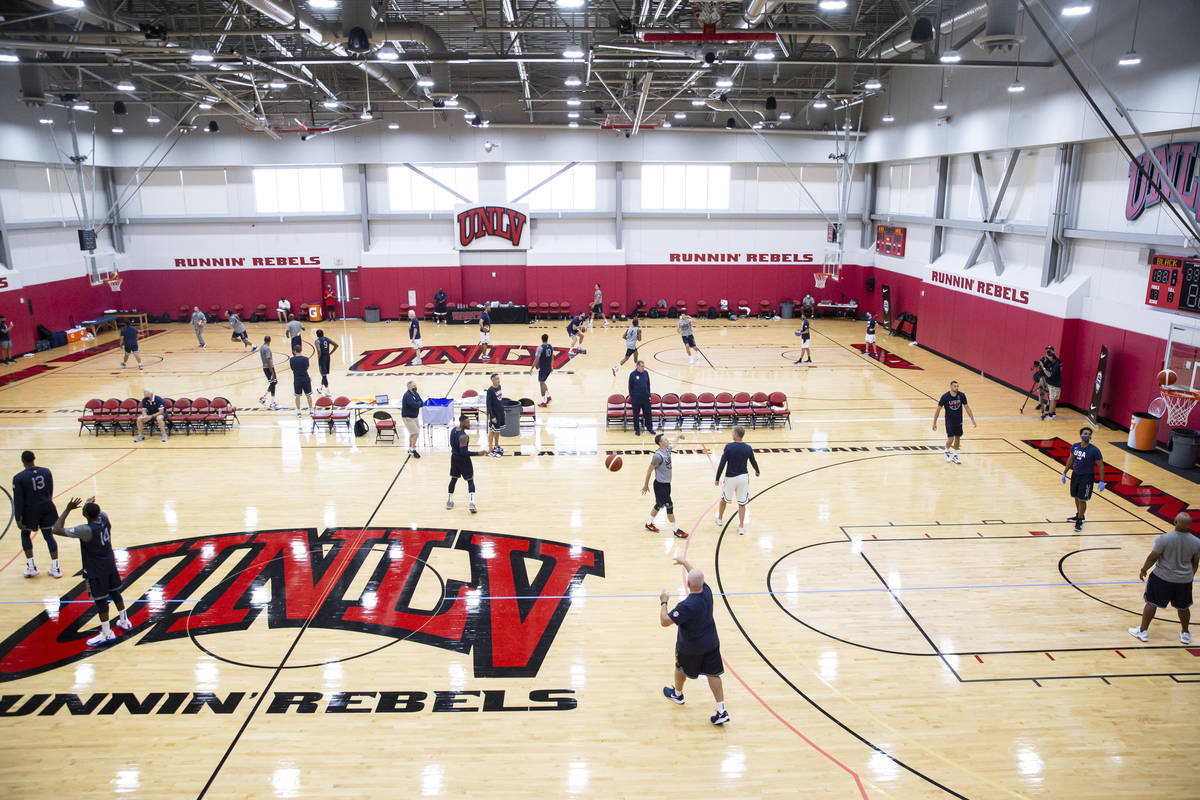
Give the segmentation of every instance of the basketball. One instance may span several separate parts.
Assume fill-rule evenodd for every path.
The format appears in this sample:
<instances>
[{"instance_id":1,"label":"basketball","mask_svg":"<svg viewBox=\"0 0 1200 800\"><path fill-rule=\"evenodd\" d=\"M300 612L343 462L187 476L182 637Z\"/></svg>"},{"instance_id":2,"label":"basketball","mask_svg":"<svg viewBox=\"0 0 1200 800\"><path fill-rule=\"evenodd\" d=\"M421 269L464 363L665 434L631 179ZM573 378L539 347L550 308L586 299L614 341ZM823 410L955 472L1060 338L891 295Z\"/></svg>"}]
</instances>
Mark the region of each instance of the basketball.
<instances>
[{"instance_id":1,"label":"basketball","mask_svg":"<svg viewBox=\"0 0 1200 800\"><path fill-rule=\"evenodd\" d=\"M619 471L621 468L623 463L621 457L616 455L608 455L605 460L605 465L607 469L613 472Z\"/></svg>"},{"instance_id":2,"label":"basketball","mask_svg":"<svg viewBox=\"0 0 1200 800\"><path fill-rule=\"evenodd\" d=\"M1167 386L1174 385L1177 381L1177 375L1173 370L1167 369L1158 372L1157 381L1160 386Z\"/></svg>"}]
</instances>

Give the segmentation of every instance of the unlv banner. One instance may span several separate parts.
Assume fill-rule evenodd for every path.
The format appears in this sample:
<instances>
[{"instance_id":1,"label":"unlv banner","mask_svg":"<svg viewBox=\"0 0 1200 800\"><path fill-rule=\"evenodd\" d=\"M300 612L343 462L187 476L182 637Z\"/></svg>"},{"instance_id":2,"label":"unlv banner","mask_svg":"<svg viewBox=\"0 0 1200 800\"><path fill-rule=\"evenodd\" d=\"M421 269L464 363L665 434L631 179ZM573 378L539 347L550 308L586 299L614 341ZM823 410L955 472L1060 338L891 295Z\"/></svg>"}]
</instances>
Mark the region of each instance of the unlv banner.
<instances>
[{"instance_id":1,"label":"unlv banner","mask_svg":"<svg viewBox=\"0 0 1200 800\"><path fill-rule=\"evenodd\" d=\"M1088 417L1093 425L1099 425L1101 404L1106 379L1109 351L1106 346L1102 346L1100 352L1092 396L1090 401Z\"/></svg>"},{"instance_id":2,"label":"unlv banner","mask_svg":"<svg viewBox=\"0 0 1200 800\"><path fill-rule=\"evenodd\" d=\"M882 309L882 319L885 330L892 331L892 314L890 292L890 285L885 284L881 286Z\"/></svg>"},{"instance_id":3,"label":"unlv banner","mask_svg":"<svg viewBox=\"0 0 1200 800\"><path fill-rule=\"evenodd\" d=\"M460 250L530 250L531 238L527 205L459 205L455 207L454 227L454 248Z\"/></svg>"}]
</instances>

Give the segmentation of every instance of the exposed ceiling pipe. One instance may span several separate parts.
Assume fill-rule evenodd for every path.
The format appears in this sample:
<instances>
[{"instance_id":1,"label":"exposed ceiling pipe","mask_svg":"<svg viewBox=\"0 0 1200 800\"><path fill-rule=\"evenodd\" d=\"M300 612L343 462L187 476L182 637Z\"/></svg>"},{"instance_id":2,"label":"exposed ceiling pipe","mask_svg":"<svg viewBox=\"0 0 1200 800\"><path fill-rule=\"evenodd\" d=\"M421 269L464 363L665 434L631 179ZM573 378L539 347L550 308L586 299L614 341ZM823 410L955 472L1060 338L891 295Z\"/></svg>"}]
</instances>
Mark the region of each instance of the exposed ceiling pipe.
<instances>
[{"instance_id":1,"label":"exposed ceiling pipe","mask_svg":"<svg viewBox=\"0 0 1200 800\"><path fill-rule=\"evenodd\" d=\"M988 3L972 3L943 19L939 27L940 35L949 35L952 31L966 26L981 19L987 13ZM878 59L889 59L916 49L924 44L912 40L910 31L898 34L882 47L878 55Z\"/></svg>"},{"instance_id":2,"label":"exposed ceiling pipe","mask_svg":"<svg viewBox=\"0 0 1200 800\"><path fill-rule=\"evenodd\" d=\"M446 55L452 53L442 38L433 28L413 21L388 26L385 35L389 41L400 42L415 42L423 46L429 54ZM436 95L451 95L449 69L448 62L444 60L433 60L431 66L434 88L425 92L431 99ZM472 98L458 93L459 106L472 112L478 124L486 119L480 104ZM529 97L528 79L523 61L518 61L519 69L525 88L527 100Z\"/></svg>"},{"instance_id":3,"label":"exposed ceiling pipe","mask_svg":"<svg viewBox=\"0 0 1200 800\"><path fill-rule=\"evenodd\" d=\"M1020 38L1016 35L1018 6L1016 0L990 0L987 4L987 19L984 33L976 39L977 44L985 48L988 53L1011 53L1020 43Z\"/></svg>"},{"instance_id":4,"label":"exposed ceiling pipe","mask_svg":"<svg viewBox=\"0 0 1200 800\"><path fill-rule=\"evenodd\" d=\"M532 123L532 107L530 83L528 73L524 61L517 61L518 75L521 81L525 100L526 111ZM501 6L505 21L509 24L513 24L517 20L510 0L501 0ZM513 33L511 39L512 51L519 56L523 54L523 50L519 34Z\"/></svg>"}]
</instances>

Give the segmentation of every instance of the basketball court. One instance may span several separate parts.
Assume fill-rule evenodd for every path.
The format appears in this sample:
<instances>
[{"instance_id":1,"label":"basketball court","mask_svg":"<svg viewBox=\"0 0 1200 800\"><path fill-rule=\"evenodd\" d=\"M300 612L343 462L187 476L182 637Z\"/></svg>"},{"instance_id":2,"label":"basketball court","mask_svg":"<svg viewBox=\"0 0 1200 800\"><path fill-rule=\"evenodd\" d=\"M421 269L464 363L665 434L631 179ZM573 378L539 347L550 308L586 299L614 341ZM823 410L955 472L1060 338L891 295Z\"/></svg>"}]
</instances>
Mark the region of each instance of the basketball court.
<instances>
[{"instance_id":1,"label":"basketball court","mask_svg":"<svg viewBox=\"0 0 1200 800\"><path fill-rule=\"evenodd\" d=\"M1173 612L1161 613L1145 645L1126 634L1142 609L1138 568L1170 510L1195 503L1196 484L1113 447L1126 433L1100 428L1094 441L1124 477L1093 498L1082 534L1073 532L1057 449L1076 441L1084 418L1072 410L1042 422L1014 391L890 335L879 342L904 368L861 354L863 322L816 319L812 365L797 366L793 320L695 321L702 357L689 367L672 320L646 320L642 350L655 392L785 391L791 421L747 431L763 474L752 480L746 535L715 523L713 474L730 427L685 426L675 459L674 500L686 541L642 529L651 501L638 492L654 444L605 421L605 397L626 391L621 324L588 334L586 349L550 377L552 400L498 458L476 457L479 514L444 509L449 457L444 430L422 435L419 461L395 445L298 420L281 385L281 412L260 410L260 360L210 326L208 351L198 351L189 325L162 324L140 342L146 373L120 368L120 351L89 352L114 336L74 345L75 359L27 358L9 370L48 366L0 386L4 456L15 474L24 448L54 472L57 502L93 495L111 518L134 629L106 648L82 645L96 626L73 541L62 541L63 578L47 578L44 543L34 540L42 575L26 580L12 521L0 539L0 705L5 727L0 783L7 797L78 797L622 796L1003 797L1191 796L1187 743L1194 728L1200 649L1180 645ZM711 726L712 698L703 682L688 682L681 708L661 697L671 679L674 633L657 625L658 591L684 592L676 555L702 569L716 596L730 725ZM399 347L396 324L324 323L337 342L331 391L353 397L399 396L411 377L427 399L484 390L491 365L480 362L351 370L367 351ZM132 442L128 434L80 432L76 420L89 397L139 397L144 385L165 397L227 396L241 421L227 430ZM930 430L937 397L957 379L979 424L965 431L960 465L943 458L944 434ZM544 332L565 348L564 323L496 326L492 343L532 348ZM506 398L538 397L528 366L498 365ZM474 345L471 328L425 325L425 346ZM282 335L277 323L250 324L251 341ZM625 464L614 474L603 463L615 452Z\"/></svg>"}]
</instances>

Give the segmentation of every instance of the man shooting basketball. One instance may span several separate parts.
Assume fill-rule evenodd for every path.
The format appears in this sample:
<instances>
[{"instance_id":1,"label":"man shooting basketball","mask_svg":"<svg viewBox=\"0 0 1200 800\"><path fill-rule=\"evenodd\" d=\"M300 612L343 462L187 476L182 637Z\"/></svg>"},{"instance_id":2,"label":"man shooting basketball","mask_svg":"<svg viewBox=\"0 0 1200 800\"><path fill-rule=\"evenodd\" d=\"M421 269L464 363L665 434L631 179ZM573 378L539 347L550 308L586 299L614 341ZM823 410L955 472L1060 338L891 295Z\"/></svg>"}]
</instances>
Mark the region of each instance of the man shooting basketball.
<instances>
[{"instance_id":1,"label":"man shooting basketball","mask_svg":"<svg viewBox=\"0 0 1200 800\"><path fill-rule=\"evenodd\" d=\"M936 431L937 422L943 408L946 410L945 420L947 439L945 450L946 461L961 464L958 452L963 431L962 416L964 409L971 419L974 428L977 425L964 393L959 392L959 385L957 381L951 381L950 390L942 395L936 408L932 429Z\"/></svg>"},{"instance_id":2,"label":"man shooting basketball","mask_svg":"<svg viewBox=\"0 0 1200 800\"><path fill-rule=\"evenodd\" d=\"M1071 459L1062 476L1062 483L1067 483L1069 473L1074 472L1070 479L1070 493L1075 500L1077 511L1076 516L1067 519L1075 523L1074 531L1080 532L1084 521L1087 502L1091 498L1096 473L1101 479L1095 488L1101 492L1107 487L1103 479L1104 469L1101 451L1091 443L1093 428L1085 426L1079 430L1081 440L1072 446Z\"/></svg>"}]
</instances>

